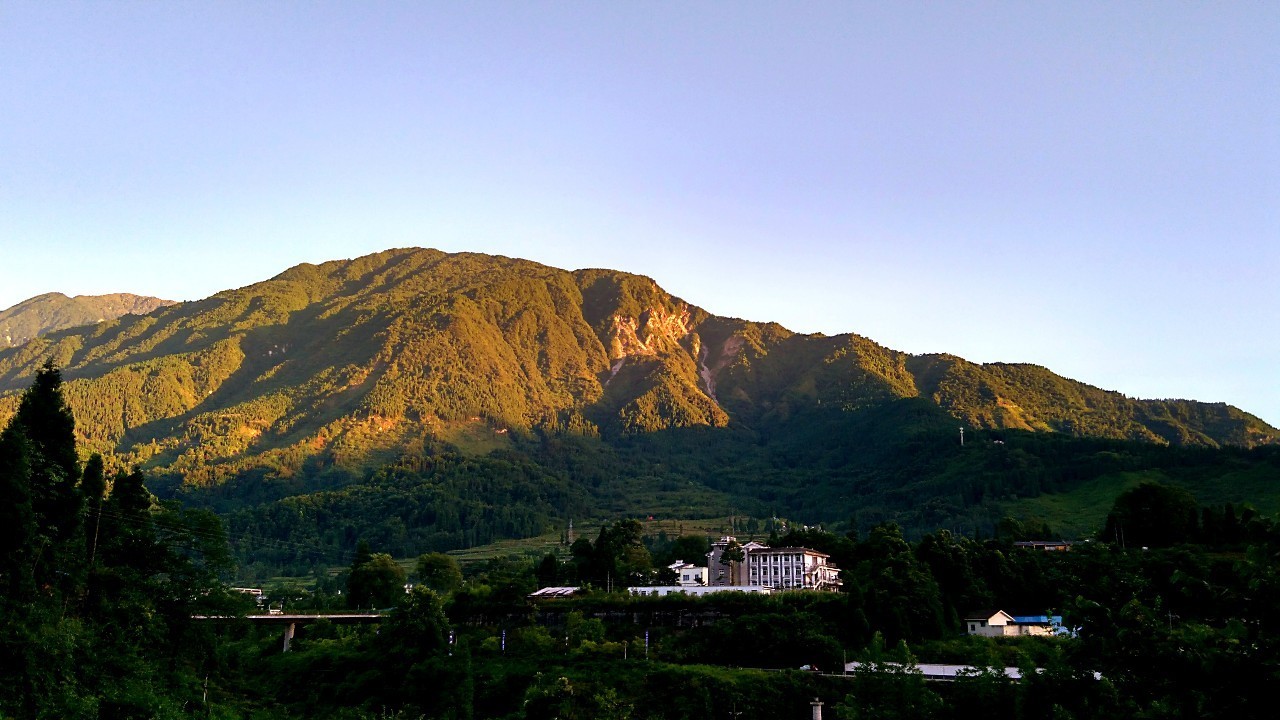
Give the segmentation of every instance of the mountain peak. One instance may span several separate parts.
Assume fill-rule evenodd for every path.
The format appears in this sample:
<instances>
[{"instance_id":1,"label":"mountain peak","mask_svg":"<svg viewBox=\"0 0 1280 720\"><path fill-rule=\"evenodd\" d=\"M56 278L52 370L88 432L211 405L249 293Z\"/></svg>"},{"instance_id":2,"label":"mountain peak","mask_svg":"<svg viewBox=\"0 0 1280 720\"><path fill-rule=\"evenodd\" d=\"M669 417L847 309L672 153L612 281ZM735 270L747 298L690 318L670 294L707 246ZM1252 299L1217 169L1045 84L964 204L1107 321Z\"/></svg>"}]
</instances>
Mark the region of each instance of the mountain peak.
<instances>
[{"instance_id":1,"label":"mountain peak","mask_svg":"<svg viewBox=\"0 0 1280 720\"><path fill-rule=\"evenodd\" d=\"M71 297L59 292L51 292L32 297L0 312L0 348L17 347L40 335L115 319L128 314L142 315L174 303L168 300L125 293L98 295L79 295Z\"/></svg>"},{"instance_id":2,"label":"mountain peak","mask_svg":"<svg viewBox=\"0 0 1280 720\"><path fill-rule=\"evenodd\" d=\"M601 269L566 271L520 259L425 249L396 249L362 257L292 267L271 279L194 302L161 307L147 316L125 315L93 327L38 337L24 347L0 350L0 393L16 393L34 370L50 357L63 368L79 429L94 449L182 474L203 483L256 467L300 467L310 462L362 465L395 456L423 437L449 438L475 432L476 421L494 428L618 436L678 428L737 426L758 431L798 413L832 409L853 414L905 399L919 399L972 427L1018 429L1176 444L1251 446L1276 442L1280 433L1251 415L1222 404L1134 400L1055 375L1039 366L995 363L980 365L946 354L910 356L856 335L797 335L775 324L718 317L666 292L648 277ZM121 313L137 309L128 296L108 296Z\"/></svg>"}]
</instances>

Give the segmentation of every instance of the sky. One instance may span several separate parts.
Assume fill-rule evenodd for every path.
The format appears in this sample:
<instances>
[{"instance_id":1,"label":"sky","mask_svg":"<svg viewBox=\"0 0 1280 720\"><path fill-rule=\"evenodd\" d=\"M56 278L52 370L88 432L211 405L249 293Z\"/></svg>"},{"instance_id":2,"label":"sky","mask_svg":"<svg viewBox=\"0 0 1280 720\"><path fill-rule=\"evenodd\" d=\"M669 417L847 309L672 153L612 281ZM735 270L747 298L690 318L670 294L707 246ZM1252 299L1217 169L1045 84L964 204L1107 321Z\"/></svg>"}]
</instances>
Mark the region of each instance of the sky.
<instances>
[{"instance_id":1,"label":"sky","mask_svg":"<svg viewBox=\"0 0 1280 720\"><path fill-rule=\"evenodd\" d=\"M664 289L715 314L779 323L798 332L855 333L910 353L948 352L976 362L1028 362L1126 396L1230 402L1280 427L1280 3L1248 2L325 2L0 2L0 309L47 291L71 295L128 292L189 301L271 277L291 266L414 246L522 257L562 268L605 267L652 276Z\"/></svg>"}]
</instances>

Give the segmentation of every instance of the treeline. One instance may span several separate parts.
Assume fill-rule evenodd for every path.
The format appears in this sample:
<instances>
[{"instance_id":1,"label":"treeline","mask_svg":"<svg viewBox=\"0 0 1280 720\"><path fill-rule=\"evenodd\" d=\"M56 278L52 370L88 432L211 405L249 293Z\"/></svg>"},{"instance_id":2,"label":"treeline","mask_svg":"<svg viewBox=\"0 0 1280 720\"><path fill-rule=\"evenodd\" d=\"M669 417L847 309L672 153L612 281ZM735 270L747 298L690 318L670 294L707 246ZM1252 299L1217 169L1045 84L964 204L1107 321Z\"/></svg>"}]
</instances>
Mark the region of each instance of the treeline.
<instances>
[{"instance_id":1,"label":"treeline","mask_svg":"<svg viewBox=\"0 0 1280 720\"><path fill-rule=\"evenodd\" d=\"M829 522L856 518L861 532L880 521L897 521L912 537L938 526L988 528L995 523L987 505L1058 490L1052 467L1042 474L1032 459L1006 453L1006 467L977 479L968 473L974 460L953 457L956 425L1189 445L1246 447L1276 442L1275 429L1234 408L1186 401L1138 401L1062 378L1034 365L974 365L952 356L909 356L854 335L799 336L780 327L712 316L669 295L647 278L602 269L570 273L520 260L406 248L317 266L301 265L266 281L201 300L38 338L22 348L0 349L0 423L14 407L14 396L48 357L66 369L68 403L76 410L84 446L190 486L206 487L251 476L304 493L319 489L308 482L335 470L357 477L417 452L424 435L452 441L469 429L486 428L494 444L506 445L499 432L546 438L593 438L622 478L652 477L681 486L697 481L704 493L670 494L668 506L702 508L707 497L762 517L777 513ZM621 498L600 497L600 517L618 517L613 506L647 499L622 489ZM631 471L637 447L653 451ZM687 458L673 451L698 439Z\"/></svg>"},{"instance_id":2,"label":"treeline","mask_svg":"<svg viewBox=\"0 0 1280 720\"><path fill-rule=\"evenodd\" d=\"M1008 514L1037 515L1025 503L1048 495L1058 499L1058 515L1074 519L1064 535L1081 538L1102 530L1107 506L1123 488L1144 479L1185 489L1191 499L1244 514L1251 498L1267 512L1276 511L1275 479L1280 477L1280 448L1204 448L1012 431L969 431L962 447L953 419L917 398L855 412L818 410L798 413L766 434L739 427L677 429L607 441L594 437L510 431L485 454L466 453L440 438L419 439L415 450L388 457L383 469L355 472L343 466L295 459L284 463L279 473L246 472L213 487L182 487L175 478L159 477L158 493L180 497L188 504L213 509L228 519L238 559L256 575L304 574L314 565L346 563L360 536L398 556L481 545L498 539L533 536L562 529L569 519L636 517L798 517L840 532L869 533L873 527L891 521L912 541L943 527L957 535L993 537Z\"/></svg>"},{"instance_id":3,"label":"treeline","mask_svg":"<svg viewBox=\"0 0 1280 720\"><path fill-rule=\"evenodd\" d=\"M22 718L131 718L178 717L206 710L201 684L214 653L213 635L192 618L196 615L233 613L237 604L220 582L232 567L220 521L213 514L155 502L138 471L106 475L102 458L94 454L82 468L75 447L74 420L63 399L60 372L47 364L22 396L15 415L0 434L0 640L0 716Z\"/></svg>"},{"instance_id":4,"label":"treeline","mask_svg":"<svg viewBox=\"0 0 1280 720\"><path fill-rule=\"evenodd\" d=\"M1097 540L1054 553L1016 547L1012 541L1047 529L1012 520L998 524L999 537L981 540L940 530L913 541L894 523L877 524L864 533L770 527L769 545L805 545L827 553L843 570L844 592L640 598L607 589L663 581L667 562L705 558L707 537L649 537L637 521L617 521L540 560L499 559L461 569L446 556L428 552L409 578L377 541L358 548L346 576L310 590L270 588L271 601L289 609L396 606L379 630L316 624L302 629L289 654L280 654L277 632L231 623L202 623L194 615L234 615L239 607L218 582L229 561L220 522L209 513L155 502L138 471L108 475L99 456L80 466L58 372L49 366L38 375L0 439L0 489L6 501L0 580L6 589L0 628L7 683L0 692L0 712L15 717L310 717L553 718L558 717L693 718L724 711L771 717L801 716L814 696L823 697L832 717L962 718L979 710L995 718L1262 717L1267 708L1261 691L1280 678L1280 524L1247 508L1202 505L1176 485L1140 485L1118 497ZM331 492L373 515L429 510L430 492L453 492L452 501L514 506L538 497L548 518L577 496L566 483L560 495L545 494L549 479L515 453L476 460L440 452L434 464L390 469L370 481L404 493L381 507L347 486ZM972 611L1000 608L1019 614L1062 614L1072 636L1016 642L965 638L961 624ZM910 667L915 660L972 664L979 670L950 686L927 685ZM551 583L584 585L585 596L536 607L526 599L534 587ZM331 521L351 513L319 505L299 509L295 534L307 523L332 533ZM840 669L847 659L861 663L851 677L829 677L796 668ZM439 527L447 518L405 515L417 527ZM361 529L344 529L334 548L361 537ZM1000 667L1022 667L1024 679L1014 684ZM238 543L268 528L239 527Z\"/></svg>"},{"instance_id":5,"label":"treeline","mask_svg":"<svg viewBox=\"0 0 1280 720\"><path fill-rule=\"evenodd\" d=\"M705 549L707 537L645 538L634 521L606 525L594 540L580 538L568 553L535 560L499 559L468 565L462 573L446 555L420 557L410 596L397 589L406 577L389 556L366 551L349 571L348 593L372 598L370 587L403 597L393 633L314 626L301 632L289 657L270 652L279 638L248 633L228 645L219 683L266 717L372 717L375 713L458 718L693 718L730 712L759 717L805 717L813 697L823 698L830 718L998 718L1269 718L1268 687L1280 678L1280 523L1262 516L1238 517L1233 530L1221 531L1226 508L1196 509L1196 518L1213 517L1217 525L1147 548L1096 541L1055 552L1019 547L1008 537L980 541L939 530L911 544L894 524L879 525L863 538L809 529L770 539L773 544L810 546L827 552L844 568L844 592L638 597L597 584L605 576L654 579L654 566ZM964 636L962 621L977 610L989 615L998 608L1017 614L1064 616L1064 634L1056 637L996 639ZM1134 521L1144 513L1163 517L1168 507L1150 500L1162 490L1140 486L1118 499L1112 514ZM551 580L585 582L584 595L531 605L526 594ZM976 668L949 684L925 683L915 662L966 664ZM325 604L323 592L293 599L300 606ZM317 676L332 679L318 688L303 681ZM1004 674L1010 665L1021 670L1018 682ZM849 675L840 675L846 661L859 663ZM798 671L802 665L839 676ZM1027 529L1010 521L1007 532Z\"/></svg>"},{"instance_id":6,"label":"treeline","mask_svg":"<svg viewBox=\"0 0 1280 720\"><path fill-rule=\"evenodd\" d=\"M258 569L269 574L307 574L313 566L349 557L359 538L399 557L414 556L423 552L458 549L486 544L502 538L538 536L558 518L584 512L585 494L560 477L517 457L492 456L474 459L448 453L433 456L429 465L421 468L389 467L372 474L363 481L342 488L296 496L251 508L226 513L232 544L250 576Z\"/></svg>"}]
</instances>

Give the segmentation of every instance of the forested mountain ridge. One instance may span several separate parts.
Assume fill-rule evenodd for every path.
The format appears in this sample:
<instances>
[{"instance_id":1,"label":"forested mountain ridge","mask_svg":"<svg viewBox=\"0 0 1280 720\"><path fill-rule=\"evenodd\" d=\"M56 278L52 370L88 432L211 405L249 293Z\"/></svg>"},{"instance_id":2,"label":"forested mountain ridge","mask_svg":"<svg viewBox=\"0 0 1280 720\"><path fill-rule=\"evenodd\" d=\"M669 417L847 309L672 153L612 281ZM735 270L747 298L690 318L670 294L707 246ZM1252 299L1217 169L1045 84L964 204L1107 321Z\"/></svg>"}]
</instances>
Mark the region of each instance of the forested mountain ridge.
<instances>
[{"instance_id":1,"label":"forested mountain ridge","mask_svg":"<svg viewBox=\"0 0 1280 720\"><path fill-rule=\"evenodd\" d=\"M46 293L26 300L0 312L0 348L16 347L44 333L71 328L91 325L128 314L142 315L174 302L158 298L122 293L93 296L84 295L69 297L61 293Z\"/></svg>"},{"instance_id":2,"label":"forested mountain ridge","mask_svg":"<svg viewBox=\"0 0 1280 720\"><path fill-rule=\"evenodd\" d=\"M1009 428L1178 444L1251 446L1276 442L1278 432L1250 414L1222 404L1135 400L1060 377L1036 365L976 364L944 355L914 356L894 351L856 335L797 335L778 326L717 317L666 293L648 278L606 270L564 271L518 259L409 249L290 269L272 279L205 299L49 335L0 353L0 390L12 397L48 358L65 370L68 397L87 445L204 483L250 466L286 467L317 458L342 464L361 454L392 457L425 435L449 436L467 425L482 425L500 441L503 430L563 432L611 437L685 427L725 427L732 422L759 431L798 411L832 407L852 411L904 398L923 397L974 428ZM6 415L13 399L0 402L0 415Z\"/></svg>"}]
</instances>

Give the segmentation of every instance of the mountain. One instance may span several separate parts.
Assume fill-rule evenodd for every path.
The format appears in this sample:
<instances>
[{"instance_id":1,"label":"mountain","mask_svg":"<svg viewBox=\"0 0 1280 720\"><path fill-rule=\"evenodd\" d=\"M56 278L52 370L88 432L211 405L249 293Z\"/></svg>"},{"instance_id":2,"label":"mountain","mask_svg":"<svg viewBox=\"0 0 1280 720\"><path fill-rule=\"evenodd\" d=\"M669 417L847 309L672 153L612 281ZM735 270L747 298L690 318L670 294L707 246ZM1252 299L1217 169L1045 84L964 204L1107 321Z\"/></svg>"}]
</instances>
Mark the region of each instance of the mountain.
<instances>
[{"instance_id":1,"label":"mountain","mask_svg":"<svg viewBox=\"0 0 1280 720\"><path fill-rule=\"evenodd\" d=\"M565 271L513 258L402 248L355 259L294 267L267 281L190 302L44 335L0 354L0 422L4 422L35 369L50 359L62 369L83 445L123 463L141 463L164 488L233 514L256 532L331 546L349 544L355 527L405 549L473 544L495 536L537 533L555 518L634 513L692 516L787 513L813 519L956 524L991 528L1001 511L994 503L1064 491L1109 472L1181 472L1180 467L1207 468L1186 482L1209 478L1228 457L1255 464L1247 448L1275 447L1280 432L1236 407L1182 400L1134 400L1027 365L972 363L947 355L908 356L856 335L801 335L775 325L715 316L663 291L649 278L608 270ZM963 455L956 436L957 420L971 430ZM1239 499L1220 482L1211 498Z\"/></svg>"},{"instance_id":2,"label":"mountain","mask_svg":"<svg viewBox=\"0 0 1280 720\"><path fill-rule=\"evenodd\" d=\"M174 302L157 298L122 293L93 296L69 297L60 293L47 293L26 300L0 312L0 349L21 345L40 335L59 330L90 325L128 315L144 315Z\"/></svg>"}]
</instances>

